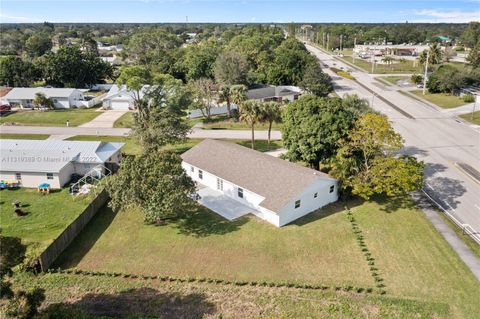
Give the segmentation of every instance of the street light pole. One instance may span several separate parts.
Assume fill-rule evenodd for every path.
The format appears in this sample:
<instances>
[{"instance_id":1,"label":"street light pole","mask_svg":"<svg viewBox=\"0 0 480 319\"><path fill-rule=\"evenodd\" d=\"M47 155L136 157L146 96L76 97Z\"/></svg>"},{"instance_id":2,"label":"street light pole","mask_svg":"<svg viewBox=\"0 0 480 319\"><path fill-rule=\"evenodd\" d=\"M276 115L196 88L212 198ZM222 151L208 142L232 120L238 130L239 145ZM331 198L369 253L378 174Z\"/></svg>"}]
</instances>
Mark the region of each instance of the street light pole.
<instances>
[{"instance_id":1,"label":"street light pole","mask_svg":"<svg viewBox=\"0 0 480 319\"><path fill-rule=\"evenodd\" d=\"M429 52L427 49L427 54L425 64L424 78L423 85L423 95L427 94L426 93L427 74L428 69L429 57Z\"/></svg>"},{"instance_id":2,"label":"street light pole","mask_svg":"<svg viewBox=\"0 0 480 319\"><path fill-rule=\"evenodd\" d=\"M471 118L472 122L474 119L474 115L476 107L476 104L479 97L478 95L475 95L475 98L472 111Z\"/></svg>"},{"instance_id":3,"label":"street light pole","mask_svg":"<svg viewBox=\"0 0 480 319\"><path fill-rule=\"evenodd\" d=\"M354 39L354 47L352 51L353 64L355 64L355 54L356 40L356 36Z\"/></svg>"}]
</instances>

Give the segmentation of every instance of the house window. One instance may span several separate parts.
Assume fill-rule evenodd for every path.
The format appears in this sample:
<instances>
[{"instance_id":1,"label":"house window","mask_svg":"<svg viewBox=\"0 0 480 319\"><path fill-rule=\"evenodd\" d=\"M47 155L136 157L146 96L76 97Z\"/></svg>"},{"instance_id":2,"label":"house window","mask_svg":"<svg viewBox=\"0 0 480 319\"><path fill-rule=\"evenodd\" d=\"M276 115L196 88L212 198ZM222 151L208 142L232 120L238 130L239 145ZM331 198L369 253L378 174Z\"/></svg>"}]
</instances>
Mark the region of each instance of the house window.
<instances>
[{"instance_id":1,"label":"house window","mask_svg":"<svg viewBox=\"0 0 480 319\"><path fill-rule=\"evenodd\" d=\"M301 201L302 200L299 200L295 201L295 209L300 207Z\"/></svg>"},{"instance_id":2,"label":"house window","mask_svg":"<svg viewBox=\"0 0 480 319\"><path fill-rule=\"evenodd\" d=\"M46 174L47 178L48 179L53 179L54 178L53 173L48 173Z\"/></svg>"},{"instance_id":3,"label":"house window","mask_svg":"<svg viewBox=\"0 0 480 319\"><path fill-rule=\"evenodd\" d=\"M217 188L218 190L222 190L223 192L223 180L219 178L217 178Z\"/></svg>"},{"instance_id":4,"label":"house window","mask_svg":"<svg viewBox=\"0 0 480 319\"><path fill-rule=\"evenodd\" d=\"M193 171L194 173L194 167L192 165L190 169L192 173Z\"/></svg>"},{"instance_id":5,"label":"house window","mask_svg":"<svg viewBox=\"0 0 480 319\"><path fill-rule=\"evenodd\" d=\"M200 170L198 172L198 177L199 179L203 179L203 172L204 171Z\"/></svg>"},{"instance_id":6,"label":"house window","mask_svg":"<svg viewBox=\"0 0 480 319\"><path fill-rule=\"evenodd\" d=\"M238 188L238 192L237 193L239 198L243 198L243 189L242 188Z\"/></svg>"},{"instance_id":7,"label":"house window","mask_svg":"<svg viewBox=\"0 0 480 319\"><path fill-rule=\"evenodd\" d=\"M318 193L316 193L318 192L314 193L314 198L317 198L318 197Z\"/></svg>"},{"instance_id":8,"label":"house window","mask_svg":"<svg viewBox=\"0 0 480 319\"><path fill-rule=\"evenodd\" d=\"M334 192L334 185L331 185L330 188L329 192L332 193Z\"/></svg>"},{"instance_id":9,"label":"house window","mask_svg":"<svg viewBox=\"0 0 480 319\"><path fill-rule=\"evenodd\" d=\"M21 181L22 179L21 173L16 173L15 176L17 181Z\"/></svg>"}]
</instances>

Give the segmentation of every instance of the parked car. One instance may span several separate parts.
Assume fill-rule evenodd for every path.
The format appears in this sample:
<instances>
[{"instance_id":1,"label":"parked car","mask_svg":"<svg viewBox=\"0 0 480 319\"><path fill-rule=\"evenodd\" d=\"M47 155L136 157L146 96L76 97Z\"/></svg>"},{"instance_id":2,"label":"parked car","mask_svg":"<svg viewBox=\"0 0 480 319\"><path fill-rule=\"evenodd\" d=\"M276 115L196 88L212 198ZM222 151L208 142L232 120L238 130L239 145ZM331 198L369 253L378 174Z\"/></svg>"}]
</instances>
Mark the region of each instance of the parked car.
<instances>
[{"instance_id":1,"label":"parked car","mask_svg":"<svg viewBox=\"0 0 480 319\"><path fill-rule=\"evenodd\" d=\"M10 112L11 110L11 106L7 104L3 104L5 105L0 105L0 114L4 114Z\"/></svg>"},{"instance_id":2,"label":"parked car","mask_svg":"<svg viewBox=\"0 0 480 319\"><path fill-rule=\"evenodd\" d=\"M416 87L419 88L423 88L423 84L417 84Z\"/></svg>"}]
</instances>

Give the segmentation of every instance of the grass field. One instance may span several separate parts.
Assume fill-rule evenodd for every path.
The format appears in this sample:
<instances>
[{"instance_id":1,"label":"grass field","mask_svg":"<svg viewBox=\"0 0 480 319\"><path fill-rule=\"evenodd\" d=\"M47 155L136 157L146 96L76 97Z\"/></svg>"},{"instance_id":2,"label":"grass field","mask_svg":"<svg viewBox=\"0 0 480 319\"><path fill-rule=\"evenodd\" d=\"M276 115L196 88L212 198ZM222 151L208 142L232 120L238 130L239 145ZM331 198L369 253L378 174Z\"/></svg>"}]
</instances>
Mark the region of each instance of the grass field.
<instances>
[{"instance_id":1,"label":"grass field","mask_svg":"<svg viewBox=\"0 0 480 319\"><path fill-rule=\"evenodd\" d=\"M94 109L57 109L55 110L44 111L32 110L14 112L0 118L0 124L13 122L19 125L48 126L66 126L67 119L70 126L78 126L92 120L96 117L101 114Z\"/></svg>"},{"instance_id":2,"label":"grass field","mask_svg":"<svg viewBox=\"0 0 480 319\"><path fill-rule=\"evenodd\" d=\"M236 130L248 130L252 128L244 122L236 121L230 119L226 119L222 120L220 119L212 122L207 123L203 123L203 129L215 129L219 130L223 129ZM259 123L255 125L255 130L268 130L268 123ZM273 123L272 130L281 130L281 124Z\"/></svg>"},{"instance_id":3,"label":"grass field","mask_svg":"<svg viewBox=\"0 0 480 319\"><path fill-rule=\"evenodd\" d=\"M397 81L409 81L410 79L409 77L403 76L385 76L380 78L392 84L396 85L397 83Z\"/></svg>"},{"instance_id":4,"label":"grass field","mask_svg":"<svg viewBox=\"0 0 480 319\"><path fill-rule=\"evenodd\" d=\"M63 189L60 191L53 191L49 194L45 195L39 194L36 189L18 188L20 189L6 189L0 191L0 215L2 235L20 237L23 243L28 244L30 249L38 250L45 249L64 229L69 224L79 215L88 204L89 200L85 198L72 198L67 189ZM17 217L14 211L12 204L15 200L19 200L22 206L22 210L29 214L23 217Z\"/></svg>"},{"instance_id":5,"label":"grass field","mask_svg":"<svg viewBox=\"0 0 480 319\"><path fill-rule=\"evenodd\" d=\"M134 155L140 153L142 149L141 145L132 137L113 136L101 136L79 135L68 138L67 140L84 141L94 141L117 142L121 142L126 144L122 149L123 153ZM184 143L182 143L170 146L166 147L174 150L178 153L182 153L199 143L202 139L189 139ZM263 140L255 140L255 149L259 151L264 152L268 150L268 145L267 141ZM250 147L250 140L234 140L225 140L227 141L235 143L242 145L246 147ZM282 147L283 145L282 141L271 141L271 151Z\"/></svg>"},{"instance_id":6,"label":"grass field","mask_svg":"<svg viewBox=\"0 0 480 319\"><path fill-rule=\"evenodd\" d=\"M387 296L316 290L224 285L193 283L162 282L155 280L128 279L108 277L92 277L61 274L49 274L41 276L20 275L15 278L16 286L26 289L39 287L46 290L46 300L42 306L41 315L53 318L88 319L102 316L128 318L183 318L187 319L206 318L343 318L347 319L360 318L449 318L448 306L444 304L403 299ZM50 315L56 311L62 315L54 317Z\"/></svg>"},{"instance_id":7,"label":"grass field","mask_svg":"<svg viewBox=\"0 0 480 319\"><path fill-rule=\"evenodd\" d=\"M474 124L479 125L480 125L480 111L477 111L473 113L473 118L472 120L472 115L471 113L460 115L460 116L462 119Z\"/></svg>"},{"instance_id":8,"label":"grass field","mask_svg":"<svg viewBox=\"0 0 480 319\"><path fill-rule=\"evenodd\" d=\"M375 65L374 71L373 73L378 74L413 73L417 73L421 72L421 68L418 65L414 66L414 61L407 60L406 62L397 62L390 65L382 64L377 62ZM370 60L365 60L360 58L356 58L354 64L352 56L344 56L342 59L364 70L370 74L372 70L372 65Z\"/></svg>"},{"instance_id":9,"label":"grass field","mask_svg":"<svg viewBox=\"0 0 480 319\"><path fill-rule=\"evenodd\" d=\"M445 109L453 108L466 104L460 97L443 93L427 93L424 95L422 94L422 90L413 90L415 91L411 91L411 93L415 94L415 95L432 103L442 108L447 108Z\"/></svg>"},{"instance_id":10,"label":"grass field","mask_svg":"<svg viewBox=\"0 0 480 319\"><path fill-rule=\"evenodd\" d=\"M50 135L42 134L8 134L0 133L0 139L25 139L40 140L44 140L48 138L49 136Z\"/></svg>"},{"instance_id":11,"label":"grass field","mask_svg":"<svg viewBox=\"0 0 480 319\"><path fill-rule=\"evenodd\" d=\"M261 280L334 285L375 286L369 267L358 246L343 207L343 203L338 203L299 220L288 226L278 229L253 217L244 217L231 223L204 209L199 209L196 214L170 225L158 227L143 224L142 214L136 210L114 213L107 208L96 216L76 241L60 258L58 262L63 268L76 267L81 269L157 275L169 275L182 277L199 276L233 280ZM435 306L439 313L434 318L478 318L480 314L478 303L480 288L477 281L450 247L436 231L421 212L411 207L399 208L395 203L361 202L349 202L355 217L386 287L387 295L396 298L413 300Z\"/></svg>"},{"instance_id":12,"label":"grass field","mask_svg":"<svg viewBox=\"0 0 480 319\"><path fill-rule=\"evenodd\" d=\"M128 112L123 115L117 120L115 122L113 126L115 128L132 128L134 119L133 118L133 112Z\"/></svg>"}]
</instances>

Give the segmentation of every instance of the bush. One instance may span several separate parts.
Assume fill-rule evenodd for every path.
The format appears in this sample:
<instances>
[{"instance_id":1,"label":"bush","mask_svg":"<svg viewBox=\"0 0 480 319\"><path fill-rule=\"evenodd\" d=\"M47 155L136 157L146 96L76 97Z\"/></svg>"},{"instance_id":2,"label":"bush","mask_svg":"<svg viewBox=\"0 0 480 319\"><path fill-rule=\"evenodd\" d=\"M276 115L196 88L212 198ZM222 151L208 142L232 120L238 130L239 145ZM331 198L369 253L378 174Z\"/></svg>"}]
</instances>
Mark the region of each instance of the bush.
<instances>
[{"instance_id":1,"label":"bush","mask_svg":"<svg viewBox=\"0 0 480 319\"><path fill-rule=\"evenodd\" d=\"M469 94L464 94L462 98L465 103L471 103L475 101L475 98L473 94L467 93Z\"/></svg>"},{"instance_id":2,"label":"bush","mask_svg":"<svg viewBox=\"0 0 480 319\"><path fill-rule=\"evenodd\" d=\"M38 312L38 308L45 299L44 290L42 289L36 289L29 292L22 291L16 292L13 298L9 300L5 310L5 314L7 315L7 318L24 319L29 319L35 317Z\"/></svg>"}]
</instances>

